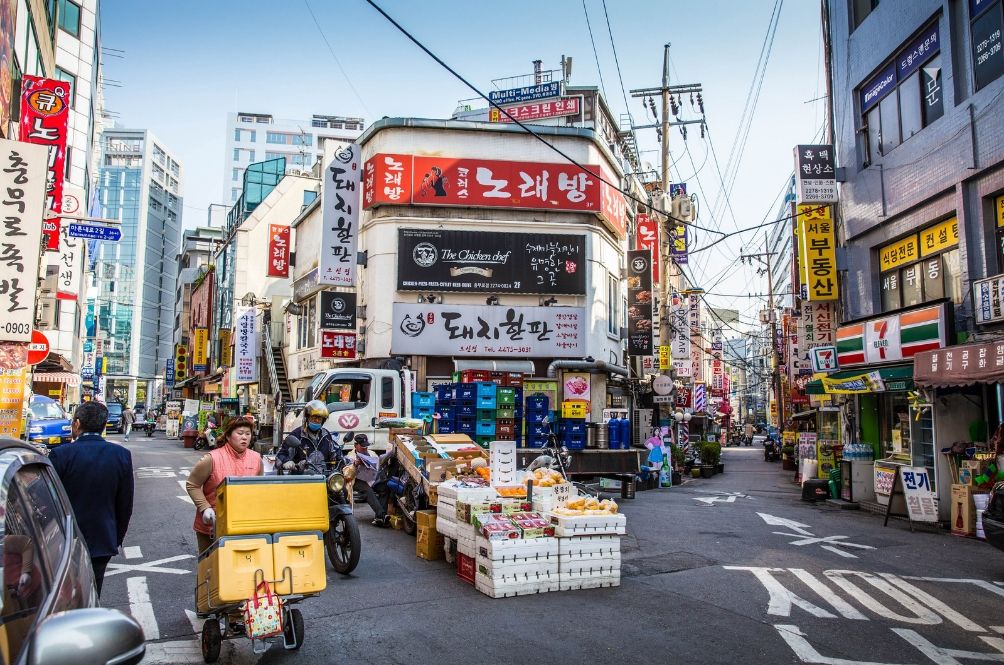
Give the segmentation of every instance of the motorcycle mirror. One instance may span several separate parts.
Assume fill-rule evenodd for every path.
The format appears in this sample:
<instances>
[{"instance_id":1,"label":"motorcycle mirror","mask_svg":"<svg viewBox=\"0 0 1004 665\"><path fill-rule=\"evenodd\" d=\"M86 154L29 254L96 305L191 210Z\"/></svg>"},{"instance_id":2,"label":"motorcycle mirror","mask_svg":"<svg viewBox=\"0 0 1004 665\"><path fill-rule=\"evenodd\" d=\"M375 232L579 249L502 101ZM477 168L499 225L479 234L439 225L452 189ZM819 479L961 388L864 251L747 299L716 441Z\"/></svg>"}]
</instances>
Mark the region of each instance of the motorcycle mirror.
<instances>
[{"instance_id":1,"label":"motorcycle mirror","mask_svg":"<svg viewBox=\"0 0 1004 665\"><path fill-rule=\"evenodd\" d=\"M349 431L344 434L342 438L342 443L350 443L354 441L355 431Z\"/></svg>"},{"instance_id":2,"label":"motorcycle mirror","mask_svg":"<svg viewBox=\"0 0 1004 665\"><path fill-rule=\"evenodd\" d=\"M284 440L284 444L290 447L298 448L302 445L300 439L292 434L286 436Z\"/></svg>"}]
</instances>

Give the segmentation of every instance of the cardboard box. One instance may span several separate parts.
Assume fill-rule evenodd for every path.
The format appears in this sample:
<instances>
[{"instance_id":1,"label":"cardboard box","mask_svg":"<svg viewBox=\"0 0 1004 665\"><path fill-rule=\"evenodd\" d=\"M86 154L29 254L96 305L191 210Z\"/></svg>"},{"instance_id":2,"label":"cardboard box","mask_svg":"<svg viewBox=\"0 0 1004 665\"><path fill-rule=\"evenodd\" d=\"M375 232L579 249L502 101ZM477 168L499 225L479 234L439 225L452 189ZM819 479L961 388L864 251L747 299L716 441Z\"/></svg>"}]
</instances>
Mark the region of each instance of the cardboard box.
<instances>
[{"instance_id":1,"label":"cardboard box","mask_svg":"<svg viewBox=\"0 0 1004 665\"><path fill-rule=\"evenodd\" d=\"M453 433L449 434L433 434L425 437L435 443L452 444L466 444L475 445L473 440L466 434Z\"/></svg>"},{"instance_id":2,"label":"cardboard box","mask_svg":"<svg viewBox=\"0 0 1004 665\"><path fill-rule=\"evenodd\" d=\"M436 510L428 509L426 510L422 510L416 511L416 523L419 528L426 527L435 529L437 514Z\"/></svg>"},{"instance_id":3,"label":"cardboard box","mask_svg":"<svg viewBox=\"0 0 1004 665\"><path fill-rule=\"evenodd\" d=\"M440 483L446 481L452 473L454 473L458 465L457 460L440 458L438 459L427 459L425 463L425 467L428 479L433 483Z\"/></svg>"},{"instance_id":4,"label":"cardboard box","mask_svg":"<svg viewBox=\"0 0 1004 665\"><path fill-rule=\"evenodd\" d=\"M969 536L975 534L975 508L972 496L972 487L962 484L953 484L951 490L951 521L952 533Z\"/></svg>"},{"instance_id":5,"label":"cardboard box","mask_svg":"<svg viewBox=\"0 0 1004 665\"><path fill-rule=\"evenodd\" d=\"M425 560L433 561L443 558L444 548L443 536L436 531L435 527L419 526L416 535L416 556Z\"/></svg>"}]
</instances>

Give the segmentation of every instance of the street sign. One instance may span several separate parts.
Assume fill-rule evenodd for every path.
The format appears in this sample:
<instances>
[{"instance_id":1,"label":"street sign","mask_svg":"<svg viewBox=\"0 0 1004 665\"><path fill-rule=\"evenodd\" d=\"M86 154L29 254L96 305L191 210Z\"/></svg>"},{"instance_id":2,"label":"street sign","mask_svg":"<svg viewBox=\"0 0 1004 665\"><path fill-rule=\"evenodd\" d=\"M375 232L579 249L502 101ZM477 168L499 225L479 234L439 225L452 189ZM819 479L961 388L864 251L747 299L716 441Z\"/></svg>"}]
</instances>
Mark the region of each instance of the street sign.
<instances>
[{"instance_id":1,"label":"street sign","mask_svg":"<svg viewBox=\"0 0 1004 665\"><path fill-rule=\"evenodd\" d=\"M836 347L831 345L815 347L810 350L811 354L812 371L817 373L824 372L831 372L838 369L838 364Z\"/></svg>"},{"instance_id":2,"label":"street sign","mask_svg":"<svg viewBox=\"0 0 1004 665\"><path fill-rule=\"evenodd\" d=\"M68 232L71 237L106 241L117 242L121 239L121 230L117 228L76 223L70 223Z\"/></svg>"},{"instance_id":3,"label":"street sign","mask_svg":"<svg viewBox=\"0 0 1004 665\"><path fill-rule=\"evenodd\" d=\"M27 364L33 366L43 362L48 356L50 352L50 345L48 340L44 333L38 330L33 330L31 340L28 345Z\"/></svg>"},{"instance_id":4,"label":"street sign","mask_svg":"<svg viewBox=\"0 0 1004 665\"><path fill-rule=\"evenodd\" d=\"M652 382L652 388L655 393L660 396L670 395L673 390L673 382L671 378L665 375L659 375L654 378Z\"/></svg>"},{"instance_id":5,"label":"street sign","mask_svg":"<svg viewBox=\"0 0 1004 665\"><path fill-rule=\"evenodd\" d=\"M675 399L674 395L654 395L652 399L652 403L666 403L670 404L674 403Z\"/></svg>"}]
</instances>

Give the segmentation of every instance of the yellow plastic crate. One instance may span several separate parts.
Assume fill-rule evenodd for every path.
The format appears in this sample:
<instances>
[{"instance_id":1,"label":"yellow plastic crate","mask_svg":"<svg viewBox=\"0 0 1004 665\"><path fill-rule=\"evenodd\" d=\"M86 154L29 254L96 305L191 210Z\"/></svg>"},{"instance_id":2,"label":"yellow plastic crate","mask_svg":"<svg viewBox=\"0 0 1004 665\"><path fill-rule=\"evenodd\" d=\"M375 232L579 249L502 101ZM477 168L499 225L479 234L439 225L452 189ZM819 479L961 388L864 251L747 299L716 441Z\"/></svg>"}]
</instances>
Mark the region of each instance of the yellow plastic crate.
<instances>
[{"instance_id":1,"label":"yellow plastic crate","mask_svg":"<svg viewBox=\"0 0 1004 665\"><path fill-rule=\"evenodd\" d=\"M319 531L326 532L328 528L328 507L325 480L321 475L303 476L281 476L227 477L217 489L216 522L217 536L243 535Z\"/></svg>"},{"instance_id":2,"label":"yellow plastic crate","mask_svg":"<svg viewBox=\"0 0 1004 665\"><path fill-rule=\"evenodd\" d=\"M275 592L281 595L318 593L326 588L325 555L322 532L316 531L308 533L278 533L273 535L272 541L275 588Z\"/></svg>"},{"instance_id":3,"label":"yellow plastic crate","mask_svg":"<svg viewBox=\"0 0 1004 665\"><path fill-rule=\"evenodd\" d=\"M258 581L271 579L274 571L272 536L257 534L252 535L220 537L206 552L200 555L197 570L196 605L200 612L243 601L254 595L256 572L261 570Z\"/></svg>"},{"instance_id":4,"label":"yellow plastic crate","mask_svg":"<svg viewBox=\"0 0 1004 665\"><path fill-rule=\"evenodd\" d=\"M584 401L563 401L561 405L561 412L562 418L571 418L578 419L587 418L588 402Z\"/></svg>"}]
</instances>

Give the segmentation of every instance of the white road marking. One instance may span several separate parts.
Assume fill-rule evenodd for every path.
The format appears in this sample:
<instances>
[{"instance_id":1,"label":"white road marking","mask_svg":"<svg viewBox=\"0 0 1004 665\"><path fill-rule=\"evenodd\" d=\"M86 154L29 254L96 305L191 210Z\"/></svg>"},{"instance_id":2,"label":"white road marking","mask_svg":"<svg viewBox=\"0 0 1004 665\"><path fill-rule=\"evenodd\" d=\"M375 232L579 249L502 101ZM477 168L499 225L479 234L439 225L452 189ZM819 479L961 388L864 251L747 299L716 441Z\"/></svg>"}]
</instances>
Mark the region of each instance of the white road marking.
<instances>
[{"instance_id":1,"label":"white road marking","mask_svg":"<svg viewBox=\"0 0 1004 665\"><path fill-rule=\"evenodd\" d=\"M881 576L933 610L965 630L972 632L986 632L983 627L950 607L938 599L912 584L893 574L880 573Z\"/></svg>"},{"instance_id":2,"label":"white road marking","mask_svg":"<svg viewBox=\"0 0 1004 665\"><path fill-rule=\"evenodd\" d=\"M180 499L194 506L194 503L190 496L187 494L186 481L184 480L178 480L178 482L185 494L176 496Z\"/></svg>"},{"instance_id":3,"label":"white road marking","mask_svg":"<svg viewBox=\"0 0 1004 665\"><path fill-rule=\"evenodd\" d=\"M769 594L767 613L771 615L786 617L790 617L792 605L796 606L819 618L836 618L835 615L809 602L795 594L780 583L771 573L776 572L781 572L785 569L777 568L730 566L723 566L727 570L739 570L751 572L761 583Z\"/></svg>"},{"instance_id":4,"label":"white road marking","mask_svg":"<svg viewBox=\"0 0 1004 665\"><path fill-rule=\"evenodd\" d=\"M714 497L694 497L695 500L703 503L710 506L717 502L726 503L731 503L735 502L736 498L735 496L716 496Z\"/></svg>"},{"instance_id":5,"label":"white road marking","mask_svg":"<svg viewBox=\"0 0 1004 665\"><path fill-rule=\"evenodd\" d=\"M799 540L789 542L790 545L801 546L810 544L827 543L848 547L853 547L863 549L876 549L873 547L844 541L849 536L838 535L822 537L818 537L808 534L809 537L801 538L800 534L795 534L779 532L772 532L778 535L800 538Z\"/></svg>"},{"instance_id":6,"label":"white road marking","mask_svg":"<svg viewBox=\"0 0 1004 665\"><path fill-rule=\"evenodd\" d=\"M919 625L936 625L942 623L941 617L912 597L907 595L882 578L867 572L847 570L828 570L823 573L828 579L873 613L891 621ZM915 616L908 616L896 613L875 599L851 581L849 577L857 577L884 593Z\"/></svg>"},{"instance_id":7,"label":"white road marking","mask_svg":"<svg viewBox=\"0 0 1004 665\"><path fill-rule=\"evenodd\" d=\"M141 546L127 546L123 548L123 554L126 559L142 558Z\"/></svg>"},{"instance_id":8,"label":"white road marking","mask_svg":"<svg viewBox=\"0 0 1004 665\"><path fill-rule=\"evenodd\" d=\"M145 655L142 662L146 665L193 665L203 663L200 640L189 639L185 640L148 643Z\"/></svg>"},{"instance_id":9,"label":"white road marking","mask_svg":"<svg viewBox=\"0 0 1004 665\"><path fill-rule=\"evenodd\" d=\"M780 624L774 626L782 638L803 663L808 663L824 665L896 665L894 664L869 662L827 657L819 653L808 641L805 634L797 626Z\"/></svg>"},{"instance_id":10,"label":"white road marking","mask_svg":"<svg viewBox=\"0 0 1004 665\"><path fill-rule=\"evenodd\" d=\"M150 599L146 577L132 577L127 579L127 589L131 615L139 623L143 630L146 640L155 640L160 638L159 629Z\"/></svg>"},{"instance_id":11,"label":"white road marking","mask_svg":"<svg viewBox=\"0 0 1004 665\"><path fill-rule=\"evenodd\" d=\"M196 613L186 608L185 612L188 619L192 627L195 634L200 635L202 630L204 620L198 618Z\"/></svg>"},{"instance_id":12,"label":"white road marking","mask_svg":"<svg viewBox=\"0 0 1004 665\"><path fill-rule=\"evenodd\" d=\"M839 549L833 546L829 545L821 545L821 548L830 551L839 555L846 558L857 558L857 556L848 552Z\"/></svg>"},{"instance_id":13,"label":"white road marking","mask_svg":"<svg viewBox=\"0 0 1004 665\"><path fill-rule=\"evenodd\" d=\"M123 564L109 563L105 577L128 572L161 572L173 574L188 574L192 571L182 569L163 567L162 564L188 559L195 558L194 555L179 555L147 563L131 564Z\"/></svg>"},{"instance_id":14,"label":"white road marking","mask_svg":"<svg viewBox=\"0 0 1004 665\"><path fill-rule=\"evenodd\" d=\"M803 569L795 568L789 568L788 570L813 591L828 602L845 618L855 620L869 620L864 615L836 594L825 584L815 576Z\"/></svg>"},{"instance_id":15,"label":"white road marking","mask_svg":"<svg viewBox=\"0 0 1004 665\"><path fill-rule=\"evenodd\" d=\"M150 467L139 467L136 471L136 475L138 479L161 478L174 478L176 474L173 467L163 466L154 466Z\"/></svg>"},{"instance_id":16,"label":"white road marking","mask_svg":"<svg viewBox=\"0 0 1004 665\"><path fill-rule=\"evenodd\" d=\"M768 525L785 527L793 531L797 531L804 535L809 536L813 535L805 529L811 529L810 525L806 525L795 521L763 513L757 513Z\"/></svg>"},{"instance_id":17,"label":"white road marking","mask_svg":"<svg viewBox=\"0 0 1004 665\"><path fill-rule=\"evenodd\" d=\"M1004 662L1004 639L988 636L980 636L980 639L998 651L997 653L976 652L938 647L913 630L893 628L892 631L901 637L938 665L962 665L959 658L985 661Z\"/></svg>"},{"instance_id":18,"label":"white road marking","mask_svg":"<svg viewBox=\"0 0 1004 665\"><path fill-rule=\"evenodd\" d=\"M1004 585L1001 581L992 583L984 580L972 579L964 579L942 578L918 576L903 576L904 579L923 581L946 583L969 583L978 586L998 595L1004 597L1004 590L998 588L994 585Z\"/></svg>"}]
</instances>

